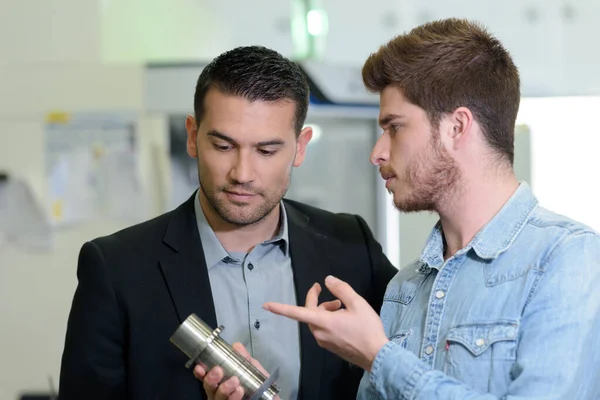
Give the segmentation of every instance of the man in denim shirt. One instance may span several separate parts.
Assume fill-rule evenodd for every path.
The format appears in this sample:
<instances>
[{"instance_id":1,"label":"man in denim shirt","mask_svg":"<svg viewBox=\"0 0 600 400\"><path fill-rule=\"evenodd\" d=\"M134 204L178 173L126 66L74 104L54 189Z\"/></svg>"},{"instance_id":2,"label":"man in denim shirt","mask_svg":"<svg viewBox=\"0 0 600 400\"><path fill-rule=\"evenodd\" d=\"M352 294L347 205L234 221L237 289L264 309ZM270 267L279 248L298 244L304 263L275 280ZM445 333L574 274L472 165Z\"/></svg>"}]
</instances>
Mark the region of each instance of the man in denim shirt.
<instances>
[{"instance_id":1,"label":"man in denim shirt","mask_svg":"<svg viewBox=\"0 0 600 400\"><path fill-rule=\"evenodd\" d=\"M316 283L307 295L306 308L267 302L267 310L308 323L319 344L364 369L358 399L599 399L600 371L600 321L600 235L584 225L540 207L528 184L518 182L512 168L515 121L521 96L518 71L502 44L477 25L465 20L450 19L426 24L394 39L370 56L363 68L363 79L368 89L380 93L380 124L384 131L373 150L370 160L379 167L399 211L434 211L440 215L419 259L401 270L387 287L380 318L348 284L330 276L324 284L346 307L332 311L331 304L317 305L321 287Z\"/></svg>"}]
</instances>

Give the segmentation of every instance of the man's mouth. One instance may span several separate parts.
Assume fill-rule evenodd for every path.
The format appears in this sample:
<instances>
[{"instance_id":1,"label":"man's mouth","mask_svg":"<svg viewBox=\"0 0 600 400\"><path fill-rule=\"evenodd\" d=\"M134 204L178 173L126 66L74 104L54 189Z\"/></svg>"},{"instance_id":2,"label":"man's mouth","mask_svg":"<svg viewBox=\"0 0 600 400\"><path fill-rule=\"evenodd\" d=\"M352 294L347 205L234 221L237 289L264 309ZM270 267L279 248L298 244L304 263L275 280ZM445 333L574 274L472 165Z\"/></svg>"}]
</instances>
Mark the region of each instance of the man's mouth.
<instances>
[{"instance_id":1,"label":"man's mouth","mask_svg":"<svg viewBox=\"0 0 600 400\"><path fill-rule=\"evenodd\" d=\"M256 197L256 193L241 191L235 191L225 190L224 192L230 200L241 202L251 200L255 195Z\"/></svg>"}]
</instances>

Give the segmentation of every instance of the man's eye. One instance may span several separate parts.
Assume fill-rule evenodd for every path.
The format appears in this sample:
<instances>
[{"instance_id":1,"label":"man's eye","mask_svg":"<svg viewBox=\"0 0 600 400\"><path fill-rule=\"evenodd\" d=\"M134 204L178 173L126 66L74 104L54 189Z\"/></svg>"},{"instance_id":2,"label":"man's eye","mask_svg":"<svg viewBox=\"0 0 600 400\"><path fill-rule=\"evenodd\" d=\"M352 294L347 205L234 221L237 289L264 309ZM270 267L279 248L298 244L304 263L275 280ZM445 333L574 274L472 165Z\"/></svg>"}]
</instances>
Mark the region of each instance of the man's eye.
<instances>
[{"instance_id":1,"label":"man's eye","mask_svg":"<svg viewBox=\"0 0 600 400\"><path fill-rule=\"evenodd\" d=\"M391 133L395 133L399 130L401 126L396 124L393 124L392 126L391 124L389 128Z\"/></svg>"},{"instance_id":2,"label":"man's eye","mask_svg":"<svg viewBox=\"0 0 600 400\"><path fill-rule=\"evenodd\" d=\"M268 156L274 155L276 151L272 150L258 149L258 151L261 155Z\"/></svg>"},{"instance_id":3,"label":"man's eye","mask_svg":"<svg viewBox=\"0 0 600 400\"><path fill-rule=\"evenodd\" d=\"M226 151L230 149L231 147L232 146L225 145L221 145L214 143L213 142L213 146L218 150L222 151Z\"/></svg>"}]
</instances>

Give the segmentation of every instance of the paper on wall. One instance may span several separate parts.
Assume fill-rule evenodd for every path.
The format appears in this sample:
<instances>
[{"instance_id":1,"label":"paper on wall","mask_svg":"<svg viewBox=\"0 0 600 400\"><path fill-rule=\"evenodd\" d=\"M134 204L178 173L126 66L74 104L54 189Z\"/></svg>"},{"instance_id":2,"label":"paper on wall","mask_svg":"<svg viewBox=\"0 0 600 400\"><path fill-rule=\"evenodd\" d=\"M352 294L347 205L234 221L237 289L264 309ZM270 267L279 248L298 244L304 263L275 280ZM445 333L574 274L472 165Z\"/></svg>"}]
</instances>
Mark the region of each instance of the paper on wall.
<instances>
[{"instance_id":1,"label":"paper on wall","mask_svg":"<svg viewBox=\"0 0 600 400\"><path fill-rule=\"evenodd\" d=\"M46 128L46 169L48 185L48 200L47 207L50 220L54 226L62 226L75 223L107 218L135 220L142 220L145 215L144 201L138 174L138 142L136 134L137 122L134 114L102 113L83 113L75 114L53 113L48 116Z\"/></svg>"}]
</instances>

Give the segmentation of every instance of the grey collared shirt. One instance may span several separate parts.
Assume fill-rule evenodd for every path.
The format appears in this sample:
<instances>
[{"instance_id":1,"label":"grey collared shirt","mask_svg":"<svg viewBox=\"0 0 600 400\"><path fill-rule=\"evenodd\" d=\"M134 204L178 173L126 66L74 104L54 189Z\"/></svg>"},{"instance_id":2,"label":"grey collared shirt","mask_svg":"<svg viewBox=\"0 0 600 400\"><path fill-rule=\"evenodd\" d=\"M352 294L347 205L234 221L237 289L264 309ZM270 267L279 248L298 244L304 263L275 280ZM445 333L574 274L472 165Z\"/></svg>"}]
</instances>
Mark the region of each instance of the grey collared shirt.
<instances>
[{"instance_id":1,"label":"grey collared shirt","mask_svg":"<svg viewBox=\"0 0 600 400\"><path fill-rule=\"evenodd\" d=\"M288 225L285 208L282 201L280 230L277 236L254 247L249 254L229 252L225 250L207 221L201 208L197 192L194 204L198 228L204 251L218 324L225 327L220 337L230 343L241 342L269 373L278 367L280 376L276 383L281 389L280 395L282 400L296 400L299 386L300 363L299 327L297 322L265 311L261 306L269 300L287 304L297 304L289 250Z\"/></svg>"}]
</instances>

